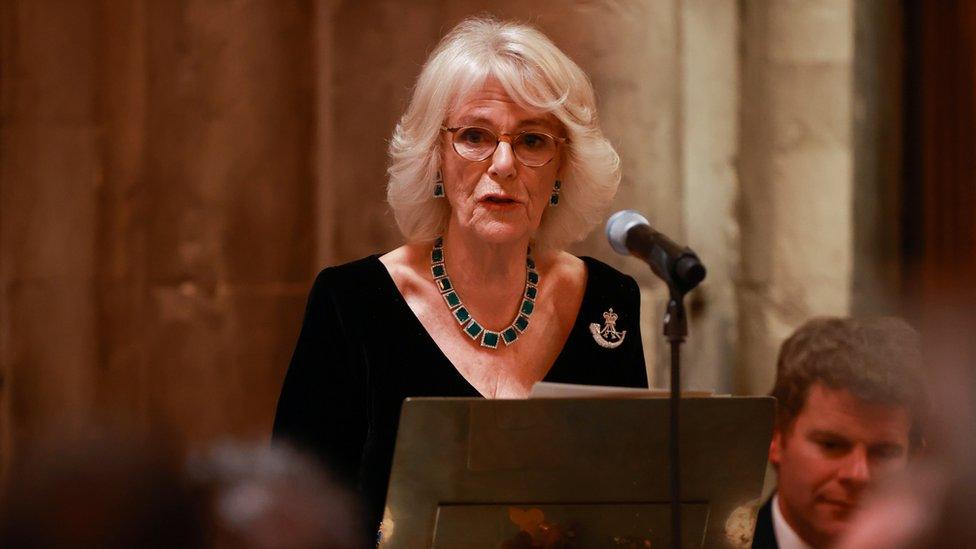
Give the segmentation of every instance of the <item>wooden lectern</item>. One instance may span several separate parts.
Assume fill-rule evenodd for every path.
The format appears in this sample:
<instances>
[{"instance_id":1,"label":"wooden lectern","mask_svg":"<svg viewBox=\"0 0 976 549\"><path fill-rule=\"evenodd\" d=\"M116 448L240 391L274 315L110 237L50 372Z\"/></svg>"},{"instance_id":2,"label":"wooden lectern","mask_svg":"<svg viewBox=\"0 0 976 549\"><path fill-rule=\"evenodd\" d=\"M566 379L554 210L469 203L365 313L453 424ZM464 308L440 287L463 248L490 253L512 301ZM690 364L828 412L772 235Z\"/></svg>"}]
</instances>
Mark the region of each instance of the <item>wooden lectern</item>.
<instances>
[{"instance_id":1,"label":"wooden lectern","mask_svg":"<svg viewBox=\"0 0 976 549\"><path fill-rule=\"evenodd\" d=\"M516 548L549 541L560 547L598 548L605 547L667 547L671 540L668 473L668 400L657 398L594 398L507 400L463 398L415 398L404 402L397 438L380 546L384 548ZM681 399L681 506L683 547L736 547L736 536L749 527L747 506L760 496L773 424L774 400L769 397L713 397Z\"/></svg>"}]
</instances>

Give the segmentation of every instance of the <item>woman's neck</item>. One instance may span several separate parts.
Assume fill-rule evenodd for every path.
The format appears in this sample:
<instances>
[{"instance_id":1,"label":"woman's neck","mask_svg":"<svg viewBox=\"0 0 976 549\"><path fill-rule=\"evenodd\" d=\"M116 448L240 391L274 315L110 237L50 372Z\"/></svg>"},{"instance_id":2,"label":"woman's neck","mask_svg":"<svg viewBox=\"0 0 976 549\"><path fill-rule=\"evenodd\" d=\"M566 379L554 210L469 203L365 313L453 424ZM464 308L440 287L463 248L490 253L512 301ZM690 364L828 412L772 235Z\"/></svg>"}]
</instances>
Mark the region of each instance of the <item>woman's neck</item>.
<instances>
[{"instance_id":1,"label":"woman's neck","mask_svg":"<svg viewBox=\"0 0 976 549\"><path fill-rule=\"evenodd\" d=\"M501 244L487 243L481 239L458 230L448 230L444 237L444 251L446 266L452 282L465 304L480 321L485 323L491 328L498 328L510 322L520 303L526 276L526 256L529 243L528 238Z\"/></svg>"}]
</instances>

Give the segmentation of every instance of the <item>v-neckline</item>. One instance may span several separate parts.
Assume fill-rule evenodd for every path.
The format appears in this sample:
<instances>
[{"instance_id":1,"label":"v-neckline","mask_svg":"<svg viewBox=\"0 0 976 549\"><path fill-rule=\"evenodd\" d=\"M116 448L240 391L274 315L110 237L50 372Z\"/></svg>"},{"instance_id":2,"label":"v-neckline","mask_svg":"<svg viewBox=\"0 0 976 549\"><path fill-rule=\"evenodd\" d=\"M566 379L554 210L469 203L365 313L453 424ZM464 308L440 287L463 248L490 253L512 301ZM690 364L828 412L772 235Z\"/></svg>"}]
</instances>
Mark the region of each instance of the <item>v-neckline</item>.
<instances>
[{"instance_id":1,"label":"v-neckline","mask_svg":"<svg viewBox=\"0 0 976 549\"><path fill-rule=\"evenodd\" d=\"M389 271L379 258L381 254L373 254L370 258L376 262L384 274L392 294L403 311L424 335L453 373L460 380L478 397L487 399L460 371L434 339L406 301ZM569 347L576 338L572 337L583 321L583 312L590 297L592 280L588 256L580 257L584 264L586 276L583 295L578 308L573 325L562 347L541 381L552 381L551 377L561 362Z\"/></svg>"}]
</instances>

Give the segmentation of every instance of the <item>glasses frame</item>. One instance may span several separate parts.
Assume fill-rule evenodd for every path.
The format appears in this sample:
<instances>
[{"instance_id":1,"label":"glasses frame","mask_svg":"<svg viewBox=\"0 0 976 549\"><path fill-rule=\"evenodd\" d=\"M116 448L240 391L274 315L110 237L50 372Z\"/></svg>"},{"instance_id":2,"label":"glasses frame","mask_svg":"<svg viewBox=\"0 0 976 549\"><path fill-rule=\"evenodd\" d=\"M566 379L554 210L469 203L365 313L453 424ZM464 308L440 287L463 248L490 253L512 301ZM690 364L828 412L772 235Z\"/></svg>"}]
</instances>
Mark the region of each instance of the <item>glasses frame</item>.
<instances>
[{"instance_id":1,"label":"glasses frame","mask_svg":"<svg viewBox=\"0 0 976 549\"><path fill-rule=\"evenodd\" d=\"M508 143L512 149L513 156L523 165L529 167L536 168L544 166L551 162L555 158L559 151L559 147L569 142L568 138L555 136L543 131L531 130L525 130L516 134L506 133L497 133L490 129L479 126L466 126L450 127L442 126L441 130L452 134L451 147L459 157L472 162L481 162L493 156L497 149L499 143L504 141ZM544 135L554 140L557 145L557 152L549 159L541 164L534 165L526 163L516 154L512 143L517 140L526 133L531 133ZM457 149L457 145L453 138L459 130L476 129L485 131L496 137L496 143L494 148L482 158L475 160L469 158L461 154Z\"/></svg>"}]
</instances>

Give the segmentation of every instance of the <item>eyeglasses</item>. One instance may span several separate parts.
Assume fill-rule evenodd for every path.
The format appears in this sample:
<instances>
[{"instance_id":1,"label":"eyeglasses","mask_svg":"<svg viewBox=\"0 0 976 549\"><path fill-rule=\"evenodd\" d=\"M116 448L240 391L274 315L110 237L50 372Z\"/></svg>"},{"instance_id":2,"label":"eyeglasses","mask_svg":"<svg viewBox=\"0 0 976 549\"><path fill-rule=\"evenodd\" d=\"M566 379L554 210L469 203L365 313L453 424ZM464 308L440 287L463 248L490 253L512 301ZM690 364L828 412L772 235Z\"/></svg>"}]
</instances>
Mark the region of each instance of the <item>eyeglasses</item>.
<instances>
[{"instance_id":1,"label":"eyeglasses","mask_svg":"<svg viewBox=\"0 0 976 549\"><path fill-rule=\"evenodd\" d=\"M450 128L442 126L442 130L452 134L452 145L458 155L468 160L478 162L486 159L493 155L500 141L507 141L512 149L514 156L524 165L530 167L540 167L551 161L556 155L559 145L568 142L567 138L553 136L543 132L533 131L524 131L514 135L508 134L496 135L493 131L480 127L468 126Z\"/></svg>"}]
</instances>

